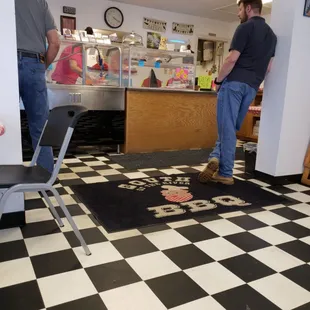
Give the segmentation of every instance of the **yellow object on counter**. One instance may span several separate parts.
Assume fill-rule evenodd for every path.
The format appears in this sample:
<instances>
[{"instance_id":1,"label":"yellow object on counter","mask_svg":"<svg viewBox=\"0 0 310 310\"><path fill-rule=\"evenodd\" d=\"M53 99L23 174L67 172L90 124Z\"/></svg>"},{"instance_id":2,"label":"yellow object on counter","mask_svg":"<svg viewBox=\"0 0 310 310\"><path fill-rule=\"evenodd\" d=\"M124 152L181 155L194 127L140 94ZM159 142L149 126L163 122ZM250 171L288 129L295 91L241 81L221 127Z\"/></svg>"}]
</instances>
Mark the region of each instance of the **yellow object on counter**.
<instances>
[{"instance_id":1,"label":"yellow object on counter","mask_svg":"<svg viewBox=\"0 0 310 310\"><path fill-rule=\"evenodd\" d=\"M199 76L198 79L198 86L203 89L211 89L212 87L212 76L208 76L210 75L206 76Z\"/></svg>"}]
</instances>

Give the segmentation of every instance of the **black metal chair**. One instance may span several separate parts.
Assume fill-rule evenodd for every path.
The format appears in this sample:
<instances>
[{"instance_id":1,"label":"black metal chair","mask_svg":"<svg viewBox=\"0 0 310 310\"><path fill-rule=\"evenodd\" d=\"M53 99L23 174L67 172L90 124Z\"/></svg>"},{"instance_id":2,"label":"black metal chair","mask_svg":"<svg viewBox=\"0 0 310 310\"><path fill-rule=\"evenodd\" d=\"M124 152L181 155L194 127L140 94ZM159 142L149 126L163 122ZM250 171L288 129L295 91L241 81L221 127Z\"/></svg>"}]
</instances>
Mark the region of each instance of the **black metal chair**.
<instances>
[{"instance_id":1,"label":"black metal chair","mask_svg":"<svg viewBox=\"0 0 310 310\"><path fill-rule=\"evenodd\" d=\"M5 190L0 200L0 221L4 210L5 204L10 195L17 192L41 192L58 224L63 228L64 225L61 219L46 192L51 191L55 197L58 203L72 227L75 234L79 240L86 254L90 255L91 253L85 241L77 227L74 221L57 190L53 186L60 169L76 124L81 116L87 113L87 109L82 106L62 106L52 110L47 121L32 159L30 166L18 165L0 165L0 188ZM45 146L60 147L59 155L54 167L54 170L52 174L36 164L41 148Z\"/></svg>"}]
</instances>

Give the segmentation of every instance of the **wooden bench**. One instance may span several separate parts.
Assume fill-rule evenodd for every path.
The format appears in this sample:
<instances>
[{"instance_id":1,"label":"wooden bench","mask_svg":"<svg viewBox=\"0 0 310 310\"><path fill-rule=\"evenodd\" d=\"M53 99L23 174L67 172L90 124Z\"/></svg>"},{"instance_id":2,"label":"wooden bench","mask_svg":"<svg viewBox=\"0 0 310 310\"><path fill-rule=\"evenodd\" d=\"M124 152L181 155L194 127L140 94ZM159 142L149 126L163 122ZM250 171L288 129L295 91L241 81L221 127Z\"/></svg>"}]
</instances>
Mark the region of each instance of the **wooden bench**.
<instances>
[{"instance_id":1,"label":"wooden bench","mask_svg":"<svg viewBox=\"0 0 310 310\"><path fill-rule=\"evenodd\" d=\"M310 186L310 147L309 145L307 152L304 163L304 172L302 178L302 183L306 185Z\"/></svg>"}]
</instances>

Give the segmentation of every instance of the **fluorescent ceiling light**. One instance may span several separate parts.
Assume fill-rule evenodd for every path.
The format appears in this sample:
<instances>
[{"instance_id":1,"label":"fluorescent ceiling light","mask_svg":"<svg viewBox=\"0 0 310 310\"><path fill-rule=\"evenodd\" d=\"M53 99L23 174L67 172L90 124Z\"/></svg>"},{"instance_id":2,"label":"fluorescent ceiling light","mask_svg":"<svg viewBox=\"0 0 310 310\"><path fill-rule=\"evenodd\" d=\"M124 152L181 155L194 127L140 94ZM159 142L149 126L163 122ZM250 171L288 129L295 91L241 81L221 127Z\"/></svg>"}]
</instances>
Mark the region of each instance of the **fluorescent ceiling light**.
<instances>
[{"instance_id":1,"label":"fluorescent ceiling light","mask_svg":"<svg viewBox=\"0 0 310 310\"><path fill-rule=\"evenodd\" d=\"M171 39L173 40L168 40L169 43L176 43L185 44L186 42L182 40L181 40Z\"/></svg>"}]
</instances>

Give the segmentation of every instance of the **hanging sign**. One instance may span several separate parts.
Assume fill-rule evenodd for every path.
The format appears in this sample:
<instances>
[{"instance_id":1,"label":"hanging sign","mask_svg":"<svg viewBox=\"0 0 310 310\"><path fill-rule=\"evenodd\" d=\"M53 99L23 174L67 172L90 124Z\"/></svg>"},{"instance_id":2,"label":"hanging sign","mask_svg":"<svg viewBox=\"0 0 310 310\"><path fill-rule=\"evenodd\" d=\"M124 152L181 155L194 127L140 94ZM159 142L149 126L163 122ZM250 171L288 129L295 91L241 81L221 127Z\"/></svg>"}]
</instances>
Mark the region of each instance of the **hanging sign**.
<instances>
[{"instance_id":1,"label":"hanging sign","mask_svg":"<svg viewBox=\"0 0 310 310\"><path fill-rule=\"evenodd\" d=\"M185 24L173 22L172 25L172 32L175 33L186 35L193 35L194 31L194 25L189 24Z\"/></svg>"},{"instance_id":2,"label":"hanging sign","mask_svg":"<svg viewBox=\"0 0 310 310\"><path fill-rule=\"evenodd\" d=\"M155 31L160 32L166 32L167 26L167 22L154 19L150 18L144 18L143 23L143 28L146 29Z\"/></svg>"}]
</instances>

